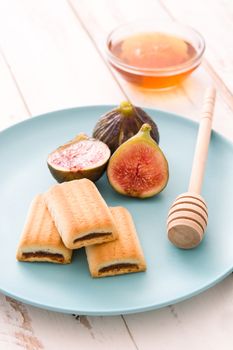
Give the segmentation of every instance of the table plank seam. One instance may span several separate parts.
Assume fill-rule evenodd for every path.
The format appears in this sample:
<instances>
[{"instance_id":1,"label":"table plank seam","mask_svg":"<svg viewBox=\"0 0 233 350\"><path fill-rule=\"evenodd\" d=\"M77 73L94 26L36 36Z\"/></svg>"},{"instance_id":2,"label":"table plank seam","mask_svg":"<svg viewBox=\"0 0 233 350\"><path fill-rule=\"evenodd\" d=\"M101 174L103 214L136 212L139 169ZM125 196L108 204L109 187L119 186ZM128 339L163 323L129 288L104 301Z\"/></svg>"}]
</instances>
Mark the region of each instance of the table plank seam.
<instances>
[{"instance_id":1,"label":"table plank seam","mask_svg":"<svg viewBox=\"0 0 233 350\"><path fill-rule=\"evenodd\" d=\"M70 1L71 0L67 0L67 2L70 8L76 19L80 24L88 36L91 42L95 48L97 52L106 66L113 78L116 83L124 96L128 101L129 99L129 98L121 85L119 81L112 70L107 62L98 46L92 36L88 29L85 25L80 16L73 5Z\"/></svg>"},{"instance_id":2,"label":"table plank seam","mask_svg":"<svg viewBox=\"0 0 233 350\"><path fill-rule=\"evenodd\" d=\"M0 54L9 72L18 93L27 112L29 116L32 116L32 114L26 101L24 97L23 93L17 80L13 72L5 54L2 48L0 46Z\"/></svg>"},{"instance_id":3,"label":"table plank seam","mask_svg":"<svg viewBox=\"0 0 233 350\"><path fill-rule=\"evenodd\" d=\"M205 69L210 76L214 81L219 90L220 90L224 100L228 106L229 108L233 110L233 95L230 90L210 63L206 58L203 58L203 62L202 63ZM163 0L158 0L158 2L163 10L166 12L172 21L177 21L177 19L172 13L169 9L164 3Z\"/></svg>"},{"instance_id":4,"label":"table plank seam","mask_svg":"<svg viewBox=\"0 0 233 350\"><path fill-rule=\"evenodd\" d=\"M211 77L215 82L215 83L218 87L218 88L221 92L221 94L228 107L233 110L233 94L227 86L223 81L219 75L208 61L208 60L204 58L203 61L203 65L205 69Z\"/></svg>"},{"instance_id":5,"label":"table plank seam","mask_svg":"<svg viewBox=\"0 0 233 350\"><path fill-rule=\"evenodd\" d=\"M125 319L123 315L121 315L121 317L123 321L128 334L132 342L135 347L136 350L140 350L139 349L135 341L128 325L126 320Z\"/></svg>"}]
</instances>

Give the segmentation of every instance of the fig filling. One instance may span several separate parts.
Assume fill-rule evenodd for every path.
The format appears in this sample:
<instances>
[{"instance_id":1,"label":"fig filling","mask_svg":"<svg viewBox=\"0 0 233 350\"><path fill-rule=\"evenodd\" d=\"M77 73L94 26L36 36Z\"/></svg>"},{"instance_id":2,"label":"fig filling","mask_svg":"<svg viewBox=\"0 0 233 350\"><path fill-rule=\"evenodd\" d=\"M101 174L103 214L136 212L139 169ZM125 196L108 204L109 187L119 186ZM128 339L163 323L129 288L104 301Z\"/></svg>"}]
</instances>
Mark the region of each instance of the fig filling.
<instances>
[{"instance_id":1,"label":"fig filling","mask_svg":"<svg viewBox=\"0 0 233 350\"><path fill-rule=\"evenodd\" d=\"M69 169L71 171L78 171L83 170L88 168L92 168L104 163L106 155L106 151L107 147L104 143L97 141L88 140L84 140L72 144L66 147L62 150L58 150L52 153L49 157L49 162L51 165L60 167L65 169Z\"/></svg>"},{"instance_id":2,"label":"fig filling","mask_svg":"<svg viewBox=\"0 0 233 350\"><path fill-rule=\"evenodd\" d=\"M64 256L61 254L57 253L53 253L42 251L38 251L36 252L24 252L23 255L24 258L50 258L52 260L62 262L64 261Z\"/></svg>"},{"instance_id":3,"label":"fig filling","mask_svg":"<svg viewBox=\"0 0 233 350\"><path fill-rule=\"evenodd\" d=\"M98 233L99 232L95 233L91 233L85 236L78 238L76 238L73 242L73 243L80 242L85 240L89 240L95 238L103 237L112 235L112 232L102 232Z\"/></svg>"},{"instance_id":4,"label":"fig filling","mask_svg":"<svg viewBox=\"0 0 233 350\"><path fill-rule=\"evenodd\" d=\"M116 263L118 264L114 264L101 268L100 270L99 268L99 273L103 273L113 271L120 271L122 269L129 268L134 270L134 271L139 269L139 266L137 264L127 263Z\"/></svg>"}]
</instances>

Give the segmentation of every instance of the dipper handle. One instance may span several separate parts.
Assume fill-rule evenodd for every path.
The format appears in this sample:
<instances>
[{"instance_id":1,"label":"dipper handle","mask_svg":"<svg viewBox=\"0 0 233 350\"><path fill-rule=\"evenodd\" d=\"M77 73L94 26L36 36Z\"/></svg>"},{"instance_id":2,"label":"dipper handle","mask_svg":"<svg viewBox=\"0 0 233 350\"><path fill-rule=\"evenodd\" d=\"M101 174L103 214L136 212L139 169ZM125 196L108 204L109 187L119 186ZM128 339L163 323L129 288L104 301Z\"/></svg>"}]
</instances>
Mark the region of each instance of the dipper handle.
<instances>
[{"instance_id":1,"label":"dipper handle","mask_svg":"<svg viewBox=\"0 0 233 350\"><path fill-rule=\"evenodd\" d=\"M200 194L204 175L206 161L208 152L208 148L210 139L212 124L213 115L214 107L215 103L216 91L214 87L207 88L207 90L205 95L203 109L201 117L197 139L194 156L191 174L188 191L194 193Z\"/></svg>"}]
</instances>

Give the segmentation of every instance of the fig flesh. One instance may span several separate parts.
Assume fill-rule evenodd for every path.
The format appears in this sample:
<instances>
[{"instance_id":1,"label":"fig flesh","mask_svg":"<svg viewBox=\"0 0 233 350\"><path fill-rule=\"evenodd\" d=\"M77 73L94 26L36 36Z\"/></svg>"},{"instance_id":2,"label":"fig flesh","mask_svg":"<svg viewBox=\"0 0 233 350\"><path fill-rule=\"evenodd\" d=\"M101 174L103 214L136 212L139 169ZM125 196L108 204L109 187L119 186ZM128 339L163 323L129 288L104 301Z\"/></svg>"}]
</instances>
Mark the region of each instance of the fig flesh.
<instances>
[{"instance_id":1,"label":"fig flesh","mask_svg":"<svg viewBox=\"0 0 233 350\"><path fill-rule=\"evenodd\" d=\"M151 137L159 144L159 135L158 128L156 124L148 114L142 109L138 107L134 106L128 101L125 101L120 104L120 106L108 112L100 118L95 127L93 133L93 137L98 139L102 141L108 145L112 153L123 143L136 134L144 123L151 124Z\"/></svg>"},{"instance_id":2,"label":"fig flesh","mask_svg":"<svg viewBox=\"0 0 233 350\"><path fill-rule=\"evenodd\" d=\"M90 180L94 182L100 178L105 170L111 154L110 150L107 145L100 141L89 137L84 134L80 134L74 138L74 139L59 147L48 156L47 161L48 168L53 176L59 183L76 179L88 178Z\"/></svg>"},{"instance_id":3,"label":"fig flesh","mask_svg":"<svg viewBox=\"0 0 233 350\"><path fill-rule=\"evenodd\" d=\"M163 190L167 185L169 174L168 163L162 151L154 140L150 136L151 127L148 123L143 125L137 134L124 143L114 152L109 161L107 171L107 175L109 182L114 189L119 193L127 196L143 198L154 196Z\"/></svg>"}]
</instances>

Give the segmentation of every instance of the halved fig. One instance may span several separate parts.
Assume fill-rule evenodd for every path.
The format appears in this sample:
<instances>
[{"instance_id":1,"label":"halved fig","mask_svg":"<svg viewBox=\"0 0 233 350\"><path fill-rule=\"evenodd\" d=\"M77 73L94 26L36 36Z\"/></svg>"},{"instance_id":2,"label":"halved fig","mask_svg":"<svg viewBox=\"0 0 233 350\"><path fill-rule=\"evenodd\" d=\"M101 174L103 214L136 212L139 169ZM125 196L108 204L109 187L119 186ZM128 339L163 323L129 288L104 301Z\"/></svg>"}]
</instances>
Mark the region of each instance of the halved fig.
<instances>
[{"instance_id":1,"label":"halved fig","mask_svg":"<svg viewBox=\"0 0 233 350\"><path fill-rule=\"evenodd\" d=\"M154 140L150 136L151 127L148 123L143 125L137 134L124 143L114 152L109 161L107 172L108 179L112 187L118 192L127 196L143 198L154 196L163 190L167 184L169 175L168 163L162 151Z\"/></svg>"},{"instance_id":2,"label":"halved fig","mask_svg":"<svg viewBox=\"0 0 233 350\"><path fill-rule=\"evenodd\" d=\"M74 138L74 139L59 147L51 153L49 155L47 159L48 168L53 176L59 183L76 179L87 178L94 182L100 178L105 170L111 153L110 150L106 144L98 140L91 138L84 134L80 134Z\"/></svg>"}]
</instances>

